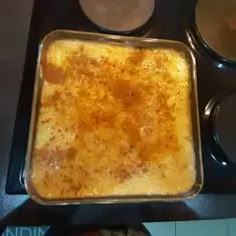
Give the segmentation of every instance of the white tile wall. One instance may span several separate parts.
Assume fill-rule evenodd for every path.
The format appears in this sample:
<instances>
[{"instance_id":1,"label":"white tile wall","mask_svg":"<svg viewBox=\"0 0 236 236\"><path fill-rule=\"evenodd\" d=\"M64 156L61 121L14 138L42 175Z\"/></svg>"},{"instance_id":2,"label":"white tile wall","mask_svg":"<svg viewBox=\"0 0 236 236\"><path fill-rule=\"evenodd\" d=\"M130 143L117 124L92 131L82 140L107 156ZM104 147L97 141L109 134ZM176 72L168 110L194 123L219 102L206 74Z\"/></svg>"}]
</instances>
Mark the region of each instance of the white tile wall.
<instances>
[{"instance_id":1,"label":"white tile wall","mask_svg":"<svg viewBox=\"0 0 236 236\"><path fill-rule=\"evenodd\" d=\"M226 220L206 220L202 221L192 221L180 222L176 222L176 236L227 236L227 224Z\"/></svg>"},{"instance_id":2,"label":"white tile wall","mask_svg":"<svg viewBox=\"0 0 236 236\"><path fill-rule=\"evenodd\" d=\"M158 222L154 223L144 223L144 225L148 230L151 234L153 236L175 236L175 222Z\"/></svg>"},{"instance_id":3,"label":"white tile wall","mask_svg":"<svg viewBox=\"0 0 236 236\"><path fill-rule=\"evenodd\" d=\"M228 235L226 236L236 236L236 219L228 219L227 222L227 227L228 225L227 231Z\"/></svg>"}]
</instances>

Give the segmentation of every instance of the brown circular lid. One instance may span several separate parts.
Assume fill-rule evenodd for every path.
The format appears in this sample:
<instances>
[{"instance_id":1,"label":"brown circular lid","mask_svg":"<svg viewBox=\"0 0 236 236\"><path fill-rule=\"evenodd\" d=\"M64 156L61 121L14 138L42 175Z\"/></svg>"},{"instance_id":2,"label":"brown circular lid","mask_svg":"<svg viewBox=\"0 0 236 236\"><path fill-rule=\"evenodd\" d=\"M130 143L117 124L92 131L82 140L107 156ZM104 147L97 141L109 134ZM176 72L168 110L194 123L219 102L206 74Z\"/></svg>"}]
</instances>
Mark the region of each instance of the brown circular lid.
<instances>
[{"instance_id":1,"label":"brown circular lid","mask_svg":"<svg viewBox=\"0 0 236 236\"><path fill-rule=\"evenodd\" d=\"M218 54L224 58L228 60L236 61L236 0L199 0L197 4L196 11L196 24L200 34L205 43L214 51Z\"/></svg>"},{"instance_id":2,"label":"brown circular lid","mask_svg":"<svg viewBox=\"0 0 236 236\"><path fill-rule=\"evenodd\" d=\"M149 20L153 13L155 5L155 0L79 0L82 9L87 17L95 24L105 30L117 32L129 32L137 29L143 25Z\"/></svg>"}]
</instances>

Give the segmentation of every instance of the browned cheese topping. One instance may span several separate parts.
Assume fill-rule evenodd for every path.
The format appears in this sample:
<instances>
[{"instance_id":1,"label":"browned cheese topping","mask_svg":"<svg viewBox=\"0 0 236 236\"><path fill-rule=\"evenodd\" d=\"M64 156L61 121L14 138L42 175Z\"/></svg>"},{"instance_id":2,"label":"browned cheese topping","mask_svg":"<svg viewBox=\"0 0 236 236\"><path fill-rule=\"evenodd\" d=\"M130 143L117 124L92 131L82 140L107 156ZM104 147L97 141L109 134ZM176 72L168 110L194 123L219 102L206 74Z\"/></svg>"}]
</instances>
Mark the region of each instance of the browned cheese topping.
<instances>
[{"instance_id":1,"label":"browned cheese topping","mask_svg":"<svg viewBox=\"0 0 236 236\"><path fill-rule=\"evenodd\" d=\"M195 182L195 170L190 108L190 75L188 62L183 54L173 49L151 49L124 47L115 45L80 41L76 40L59 40L50 44L48 48L43 50L41 61L41 75L43 79L43 83L39 114L37 122L35 142L33 150L33 166L31 178L31 183L34 189L41 197L49 199L77 198L121 195L154 194L175 194L187 192Z\"/></svg>"}]
</instances>

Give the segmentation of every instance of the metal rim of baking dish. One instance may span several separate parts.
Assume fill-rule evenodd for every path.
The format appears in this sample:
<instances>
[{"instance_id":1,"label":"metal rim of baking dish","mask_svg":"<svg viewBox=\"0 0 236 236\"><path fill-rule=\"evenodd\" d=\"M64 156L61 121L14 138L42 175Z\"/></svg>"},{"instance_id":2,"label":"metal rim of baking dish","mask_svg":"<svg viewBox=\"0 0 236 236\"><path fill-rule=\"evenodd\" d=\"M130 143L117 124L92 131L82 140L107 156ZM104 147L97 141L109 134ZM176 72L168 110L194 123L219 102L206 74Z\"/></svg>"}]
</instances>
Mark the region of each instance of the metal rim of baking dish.
<instances>
[{"instance_id":1,"label":"metal rim of baking dish","mask_svg":"<svg viewBox=\"0 0 236 236\"><path fill-rule=\"evenodd\" d=\"M34 89L29 132L27 149L25 161L24 177L26 190L30 197L37 202L44 205L58 205L81 204L114 203L135 203L161 201L175 201L192 198L196 196L200 192L203 185L203 170L202 157L201 144L200 127L198 107L198 101L196 73L196 63L194 55L187 45L178 41L164 40L149 38L144 38L125 36L103 34L77 31L63 30L56 30L47 34L43 39L39 45L36 69ZM190 93L191 101L191 115L193 139L193 143L195 155L195 170L196 172L195 183L189 191L174 195L127 195L93 197L89 197L70 199L49 199L40 197L30 184L31 176L31 157L34 140L35 135L34 135L41 91L42 79L40 75L40 61L42 53L42 49L51 42L59 39L71 39L97 42L101 42L119 45L147 48L172 48L184 52L190 64L191 89Z\"/></svg>"}]
</instances>

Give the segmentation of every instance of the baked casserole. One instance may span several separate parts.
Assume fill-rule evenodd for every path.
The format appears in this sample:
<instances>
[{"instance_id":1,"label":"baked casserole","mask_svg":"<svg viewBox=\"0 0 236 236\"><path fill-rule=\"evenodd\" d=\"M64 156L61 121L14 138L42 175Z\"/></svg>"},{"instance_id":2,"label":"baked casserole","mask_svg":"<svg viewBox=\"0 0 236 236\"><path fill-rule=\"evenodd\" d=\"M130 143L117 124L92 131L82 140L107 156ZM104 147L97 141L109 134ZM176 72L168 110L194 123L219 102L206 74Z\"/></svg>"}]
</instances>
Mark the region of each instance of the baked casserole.
<instances>
[{"instance_id":1,"label":"baked casserole","mask_svg":"<svg viewBox=\"0 0 236 236\"><path fill-rule=\"evenodd\" d=\"M30 177L31 185L39 197L46 199L75 199L112 196L156 195L175 195L188 192L195 183L195 158L191 120L191 106L190 95L191 91L190 70L190 65L184 53L173 48L152 48L124 46L103 42L98 42L69 39L59 39L50 43L42 52L40 63L40 75L42 79L42 84L39 108L35 130L35 138L32 151L32 171Z\"/></svg>"}]
</instances>

